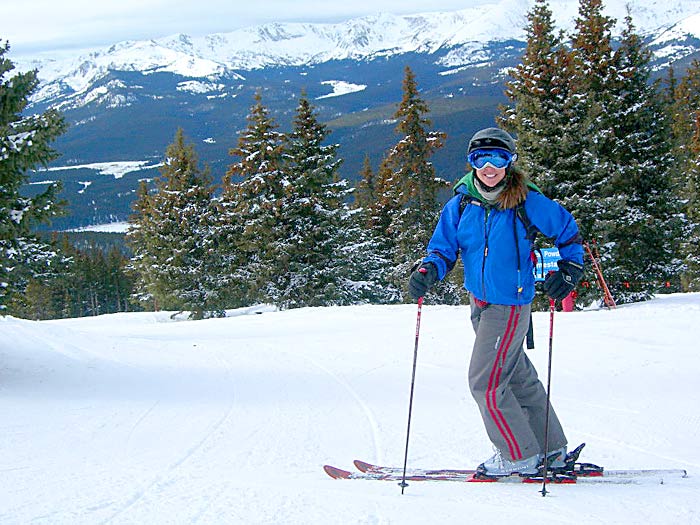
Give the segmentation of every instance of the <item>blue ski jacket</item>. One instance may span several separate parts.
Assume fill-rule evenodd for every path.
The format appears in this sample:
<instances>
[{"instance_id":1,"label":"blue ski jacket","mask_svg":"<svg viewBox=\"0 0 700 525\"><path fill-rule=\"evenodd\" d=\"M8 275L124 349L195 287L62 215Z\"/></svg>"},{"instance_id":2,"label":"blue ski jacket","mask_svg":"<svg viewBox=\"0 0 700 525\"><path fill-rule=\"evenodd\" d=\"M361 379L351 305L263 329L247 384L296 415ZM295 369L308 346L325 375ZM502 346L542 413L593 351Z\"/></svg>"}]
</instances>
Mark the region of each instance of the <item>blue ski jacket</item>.
<instances>
[{"instance_id":1,"label":"blue ski jacket","mask_svg":"<svg viewBox=\"0 0 700 525\"><path fill-rule=\"evenodd\" d=\"M463 194L471 195L466 184L461 184L455 189L456 195L445 204L427 249L428 255L422 261L435 264L440 281L451 270L460 254L464 265L464 288L478 299L489 303L507 305L523 305L531 303L535 294L534 265L531 254L531 242L527 239L525 225L517 218L515 209L506 209L473 200L465 206L460 218L460 204ZM563 259L583 264L583 252L578 227L572 215L560 205L537 191L530 189L524 202L524 209L530 221L545 237L552 238Z\"/></svg>"}]
</instances>

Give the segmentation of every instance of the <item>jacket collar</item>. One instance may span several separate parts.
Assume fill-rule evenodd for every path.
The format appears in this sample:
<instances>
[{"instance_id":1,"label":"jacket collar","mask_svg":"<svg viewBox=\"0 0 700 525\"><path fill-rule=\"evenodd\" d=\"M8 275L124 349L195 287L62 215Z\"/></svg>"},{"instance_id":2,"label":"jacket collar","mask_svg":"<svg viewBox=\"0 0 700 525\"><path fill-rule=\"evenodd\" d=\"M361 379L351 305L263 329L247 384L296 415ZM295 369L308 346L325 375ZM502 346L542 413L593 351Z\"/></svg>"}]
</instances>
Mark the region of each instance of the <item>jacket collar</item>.
<instances>
[{"instance_id":1,"label":"jacket collar","mask_svg":"<svg viewBox=\"0 0 700 525\"><path fill-rule=\"evenodd\" d=\"M489 205L488 201L482 196L476 187L474 179L476 175L474 170L471 170L454 185L453 190L456 195L457 193L467 195L477 200L485 205ZM536 191L538 193L543 193L536 184L529 180L526 183L530 190Z\"/></svg>"}]
</instances>

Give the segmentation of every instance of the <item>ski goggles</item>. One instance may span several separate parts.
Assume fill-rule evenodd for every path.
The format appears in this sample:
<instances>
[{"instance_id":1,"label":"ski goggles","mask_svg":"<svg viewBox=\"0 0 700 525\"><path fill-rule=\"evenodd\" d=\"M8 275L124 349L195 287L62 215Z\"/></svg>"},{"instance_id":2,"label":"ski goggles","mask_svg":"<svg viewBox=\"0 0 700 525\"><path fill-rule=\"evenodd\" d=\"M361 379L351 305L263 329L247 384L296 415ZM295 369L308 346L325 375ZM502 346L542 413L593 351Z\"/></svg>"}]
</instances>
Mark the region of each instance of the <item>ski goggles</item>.
<instances>
[{"instance_id":1,"label":"ski goggles","mask_svg":"<svg viewBox=\"0 0 700 525\"><path fill-rule=\"evenodd\" d=\"M512 161L516 160L517 156L504 149L498 148L494 149L476 149L469 153L468 157L468 161L470 165L477 169L481 169L488 164L495 168L506 168Z\"/></svg>"}]
</instances>

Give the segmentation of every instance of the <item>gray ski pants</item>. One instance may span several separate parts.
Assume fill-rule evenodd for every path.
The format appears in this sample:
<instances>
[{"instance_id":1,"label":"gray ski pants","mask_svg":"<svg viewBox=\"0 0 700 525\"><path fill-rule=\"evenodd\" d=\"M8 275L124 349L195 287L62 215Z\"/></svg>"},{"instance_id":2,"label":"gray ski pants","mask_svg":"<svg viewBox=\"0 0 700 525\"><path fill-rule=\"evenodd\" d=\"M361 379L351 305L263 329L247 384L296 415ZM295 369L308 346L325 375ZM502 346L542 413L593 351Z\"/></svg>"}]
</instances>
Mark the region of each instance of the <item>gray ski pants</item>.
<instances>
[{"instance_id":1,"label":"gray ski pants","mask_svg":"<svg viewBox=\"0 0 700 525\"><path fill-rule=\"evenodd\" d=\"M528 329L531 305L517 306L489 304L481 306L471 297L471 319L476 335L468 373L470 390L479 407L489 438L506 459L519 460L544 452L544 439L546 392L533 365L523 350L523 341ZM566 445L567 441L556 414L550 405L549 420L548 451L556 450Z\"/></svg>"}]
</instances>

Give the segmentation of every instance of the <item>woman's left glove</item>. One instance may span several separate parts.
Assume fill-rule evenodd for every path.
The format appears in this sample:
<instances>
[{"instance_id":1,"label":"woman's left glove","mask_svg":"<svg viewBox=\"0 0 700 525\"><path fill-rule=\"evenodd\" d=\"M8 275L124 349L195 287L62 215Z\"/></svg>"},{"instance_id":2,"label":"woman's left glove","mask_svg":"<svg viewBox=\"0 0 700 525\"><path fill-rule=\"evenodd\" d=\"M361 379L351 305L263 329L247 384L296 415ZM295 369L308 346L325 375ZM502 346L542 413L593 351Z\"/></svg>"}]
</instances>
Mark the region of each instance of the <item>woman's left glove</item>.
<instances>
[{"instance_id":1,"label":"woman's left glove","mask_svg":"<svg viewBox=\"0 0 700 525\"><path fill-rule=\"evenodd\" d=\"M555 300L562 300L568 296L574 289L576 285L583 275L584 269L583 265L563 259L556 262L560 270L549 274L545 277L544 288L545 293L551 298Z\"/></svg>"},{"instance_id":2,"label":"woman's left glove","mask_svg":"<svg viewBox=\"0 0 700 525\"><path fill-rule=\"evenodd\" d=\"M430 287L438 280L436 266L432 263L423 263L417 270L413 271L409 279L408 290L411 297L415 300L417 300L421 297L423 297Z\"/></svg>"}]
</instances>

